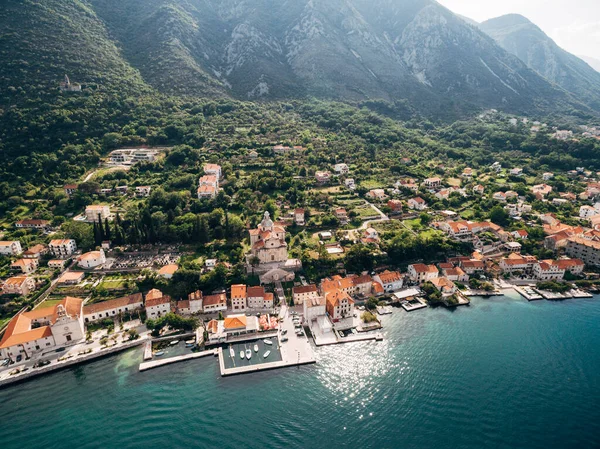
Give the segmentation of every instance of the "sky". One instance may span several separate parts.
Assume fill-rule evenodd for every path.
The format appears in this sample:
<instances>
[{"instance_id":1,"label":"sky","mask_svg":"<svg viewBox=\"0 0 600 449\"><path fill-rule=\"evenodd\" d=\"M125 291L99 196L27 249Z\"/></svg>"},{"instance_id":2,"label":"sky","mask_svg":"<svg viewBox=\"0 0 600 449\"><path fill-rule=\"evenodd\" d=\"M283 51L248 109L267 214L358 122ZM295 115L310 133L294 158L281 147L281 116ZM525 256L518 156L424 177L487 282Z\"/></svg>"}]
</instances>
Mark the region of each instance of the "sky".
<instances>
[{"instance_id":1,"label":"sky","mask_svg":"<svg viewBox=\"0 0 600 449\"><path fill-rule=\"evenodd\" d=\"M479 22L506 14L513 13L521 14L537 25L560 46L573 54L591 57L600 60L600 0L436 0L454 12L468 17Z\"/></svg>"}]
</instances>

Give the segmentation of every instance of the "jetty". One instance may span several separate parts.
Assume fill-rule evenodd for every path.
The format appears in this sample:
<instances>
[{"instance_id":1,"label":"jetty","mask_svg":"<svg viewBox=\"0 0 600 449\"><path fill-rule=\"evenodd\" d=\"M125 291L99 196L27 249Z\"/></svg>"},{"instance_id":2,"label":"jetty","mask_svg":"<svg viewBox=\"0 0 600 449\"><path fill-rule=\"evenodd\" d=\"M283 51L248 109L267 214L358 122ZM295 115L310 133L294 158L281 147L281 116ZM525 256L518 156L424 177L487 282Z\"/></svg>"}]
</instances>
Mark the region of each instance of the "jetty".
<instances>
[{"instance_id":1,"label":"jetty","mask_svg":"<svg viewBox=\"0 0 600 449\"><path fill-rule=\"evenodd\" d=\"M513 287L515 291L516 291L522 296L529 301L539 300L543 299L543 296L533 289L533 288L525 286L524 287L514 286Z\"/></svg>"},{"instance_id":2,"label":"jetty","mask_svg":"<svg viewBox=\"0 0 600 449\"><path fill-rule=\"evenodd\" d=\"M205 357L210 355L217 356L219 353L217 349L211 349L205 351L195 352L183 355L172 357L162 359L143 362L139 365L139 370L140 372L155 368L166 365L199 358Z\"/></svg>"},{"instance_id":3,"label":"jetty","mask_svg":"<svg viewBox=\"0 0 600 449\"><path fill-rule=\"evenodd\" d=\"M408 312L428 307L426 301L421 298L415 297L413 301L403 301L400 303L402 308L406 311Z\"/></svg>"}]
</instances>

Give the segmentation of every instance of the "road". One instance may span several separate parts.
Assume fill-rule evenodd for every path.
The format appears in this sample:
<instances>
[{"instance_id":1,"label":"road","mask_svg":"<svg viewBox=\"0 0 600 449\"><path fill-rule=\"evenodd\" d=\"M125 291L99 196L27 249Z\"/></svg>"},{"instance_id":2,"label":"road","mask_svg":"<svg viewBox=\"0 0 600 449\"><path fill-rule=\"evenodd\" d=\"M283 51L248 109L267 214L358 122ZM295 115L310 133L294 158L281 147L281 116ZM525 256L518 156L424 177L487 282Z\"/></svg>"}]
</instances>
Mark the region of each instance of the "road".
<instances>
[{"instance_id":1,"label":"road","mask_svg":"<svg viewBox=\"0 0 600 449\"><path fill-rule=\"evenodd\" d=\"M372 223L375 223L389 221L389 217L382 212L381 210L371 203L365 200L365 205L368 205L382 218L373 220L368 220L364 222L363 223L359 229L365 230L366 229L371 226Z\"/></svg>"}]
</instances>

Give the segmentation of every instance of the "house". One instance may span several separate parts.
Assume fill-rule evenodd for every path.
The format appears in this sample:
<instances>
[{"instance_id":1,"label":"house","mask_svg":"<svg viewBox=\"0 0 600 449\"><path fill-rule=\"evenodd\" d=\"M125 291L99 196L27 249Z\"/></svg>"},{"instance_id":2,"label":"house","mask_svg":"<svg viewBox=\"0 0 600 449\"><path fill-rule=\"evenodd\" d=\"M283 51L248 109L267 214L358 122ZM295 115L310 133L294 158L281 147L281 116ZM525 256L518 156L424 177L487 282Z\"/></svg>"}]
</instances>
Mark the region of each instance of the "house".
<instances>
[{"instance_id":1,"label":"house","mask_svg":"<svg viewBox=\"0 0 600 449\"><path fill-rule=\"evenodd\" d=\"M361 240L364 243L378 243L380 239L378 233L374 228L370 227L369 227L363 232L363 236Z\"/></svg>"},{"instance_id":2,"label":"house","mask_svg":"<svg viewBox=\"0 0 600 449\"><path fill-rule=\"evenodd\" d=\"M600 214L600 211L593 207L588 205L582 205L579 210L579 217L583 219L587 219L593 216L598 215Z\"/></svg>"},{"instance_id":3,"label":"house","mask_svg":"<svg viewBox=\"0 0 600 449\"><path fill-rule=\"evenodd\" d=\"M543 280L562 280L566 271L558 265L555 264L553 260L543 260L533 265L533 273L536 279Z\"/></svg>"},{"instance_id":4,"label":"house","mask_svg":"<svg viewBox=\"0 0 600 449\"><path fill-rule=\"evenodd\" d=\"M72 239L55 239L50 242L49 247L50 252L57 258L67 258L73 254L77 250L76 241Z\"/></svg>"},{"instance_id":5,"label":"house","mask_svg":"<svg viewBox=\"0 0 600 449\"><path fill-rule=\"evenodd\" d=\"M352 276L351 279L353 287L352 295L368 296L372 293L373 279L369 274L365 274L358 276Z\"/></svg>"},{"instance_id":6,"label":"house","mask_svg":"<svg viewBox=\"0 0 600 449\"><path fill-rule=\"evenodd\" d=\"M60 83L60 87L59 88L61 92L80 92L82 88L81 84L77 83L72 83L69 78L65 73L65 77L64 80Z\"/></svg>"},{"instance_id":7,"label":"house","mask_svg":"<svg viewBox=\"0 0 600 449\"><path fill-rule=\"evenodd\" d=\"M445 277L437 277L429 280L440 293L444 296L449 296L453 294L457 291L457 287L452 281Z\"/></svg>"},{"instance_id":8,"label":"house","mask_svg":"<svg viewBox=\"0 0 600 449\"><path fill-rule=\"evenodd\" d=\"M232 310L241 312L245 312L248 306L247 301L247 286L244 284L235 284L231 286L231 294L230 294Z\"/></svg>"},{"instance_id":9,"label":"house","mask_svg":"<svg viewBox=\"0 0 600 449\"><path fill-rule=\"evenodd\" d=\"M403 285L403 277L400 272L396 271L389 271L387 270L383 272L373 276L373 280L381 284L383 288L386 293L392 293L397 291L401 289Z\"/></svg>"},{"instance_id":10,"label":"house","mask_svg":"<svg viewBox=\"0 0 600 449\"><path fill-rule=\"evenodd\" d=\"M504 273L512 274L516 272L529 272L533 269L533 265L537 263L537 259L533 256L523 256L516 254L512 253L508 257L500 259L499 266L500 270Z\"/></svg>"},{"instance_id":11,"label":"house","mask_svg":"<svg viewBox=\"0 0 600 449\"><path fill-rule=\"evenodd\" d=\"M319 297L319 292L318 294L317 286L313 284L310 285L293 287L292 292L293 301L295 305L300 305L311 298L315 298Z\"/></svg>"},{"instance_id":12,"label":"house","mask_svg":"<svg viewBox=\"0 0 600 449\"><path fill-rule=\"evenodd\" d=\"M98 222L99 219L104 220L110 217L110 207L106 205L88 205L85 210L85 217L88 222Z\"/></svg>"},{"instance_id":13,"label":"house","mask_svg":"<svg viewBox=\"0 0 600 449\"><path fill-rule=\"evenodd\" d=\"M442 269L442 275L446 278L451 281L462 282L469 282L469 275L460 267L450 267Z\"/></svg>"},{"instance_id":14,"label":"house","mask_svg":"<svg viewBox=\"0 0 600 449\"><path fill-rule=\"evenodd\" d=\"M46 220L38 219L26 219L24 220L20 220L15 223L15 227L19 228L32 229L47 229L50 225L50 221Z\"/></svg>"},{"instance_id":15,"label":"house","mask_svg":"<svg viewBox=\"0 0 600 449\"><path fill-rule=\"evenodd\" d=\"M14 256L18 255L22 253L22 249L21 245L19 241L0 241L0 255L5 255Z\"/></svg>"},{"instance_id":16,"label":"house","mask_svg":"<svg viewBox=\"0 0 600 449\"><path fill-rule=\"evenodd\" d=\"M68 185L64 185L64 190L66 195L70 197L71 196L77 191L78 187L78 185L76 184L66 184Z\"/></svg>"},{"instance_id":17,"label":"house","mask_svg":"<svg viewBox=\"0 0 600 449\"><path fill-rule=\"evenodd\" d=\"M3 294L11 295L15 295L26 296L30 293L35 290L36 286L34 278L24 275L20 275L18 276L10 277L3 283L2 290Z\"/></svg>"},{"instance_id":18,"label":"house","mask_svg":"<svg viewBox=\"0 0 600 449\"><path fill-rule=\"evenodd\" d=\"M518 193L514 191L510 190L509 190L505 192L505 196L507 200L513 199L518 197Z\"/></svg>"},{"instance_id":19,"label":"house","mask_svg":"<svg viewBox=\"0 0 600 449\"><path fill-rule=\"evenodd\" d=\"M171 311L171 304L170 306L171 299L168 295L164 295L160 290L156 289L152 289L146 294L145 301L145 306L147 317L151 319L155 319L165 315Z\"/></svg>"},{"instance_id":20,"label":"house","mask_svg":"<svg viewBox=\"0 0 600 449\"><path fill-rule=\"evenodd\" d=\"M368 192L367 192L365 196L370 199L373 200L377 200L381 201L387 198L387 196L385 193L384 189L373 189Z\"/></svg>"},{"instance_id":21,"label":"house","mask_svg":"<svg viewBox=\"0 0 600 449\"><path fill-rule=\"evenodd\" d=\"M203 313L212 313L219 312L227 310L227 303L226 296L223 292L218 294L208 295L203 298Z\"/></svg>"},{"instance_id":22,"label":"house","mask_svg":"<svg viewBox=\"0 0 600 449\"><path fill-rule=\"evenodd\" d=\"M85 274L84 272L67 271L61 274L57 281L58 285L73 285L78 284L84 280Z\"/></svg>"},{"instance_id":23,"label":"house","mask_svg":"<svg viewBox=\"0 0 600 449\"><path fill-rule=\"evenodd\" d=\"M179 301L177 302L176 306L179 313L187 315L201 313L203 309L203 295L201 291L197 289L197 291L190 293L187 300Z\"/></svg>"},{"instance_id":24,"label":"house","mask_svg":"<svg viewBox=\"0 0 600 449\"><path fill-rule=\"evenodd\" d=\"M324 297L317 295L303 301L303 312L304 320L309 323L321 317L325 316L326 312L326 301Z\"/></svg>"},{"instance_id":25,"label":"house","mask_svg":"<svg viewBox=\"0 0 600 449\"><path fill-rule=\"evenodd\" d=\"M544 174L543 172L542 179L545 181L547 181L553 178L554 176L554 174L550 172L545 172Z\"/></svg>"},{"instance_id":26,"label":"house","mask_svg":"<svg viewBox=\"0 0 600 449\"><path fill-rule=\"evenodd\" d=\"M38 259L26 259L22 258L24 259L19 259L15 261L11 264L11 269L19 271L24 274L30 274L36 271L38 267Z\"/></svg>"},{"instance_id":27,"label":"house","mask_svg":"<svg viewBox=\"0 0 600 449\"><path fill-rule=\"evenodd\" d=\"M426 209L427 208L427 204L426 203L423 199L419 197L415 197L408 200L408 207L413 210L417 210L422 211Z\"/></svg>"},{"instance_id":28,"label":"house","mask_svg":"<svg viewBox=\"0 0 600 449\"><path fill-rule=\"evenodd\" d=\"M334 216L339 220L340 224L347 224L349 220L346 209L344 208L336 208L334 212Z\"/></svg>"},{"instance_id":29,"label":"house","mask_svg":"<svg viewBox=\"0 0 600 449\"><path fill-rule=\"evenodd\" d=\"M84 301L80 298L66 297L61 302L49 307L37 308L31 311L19 313L11 319L0 343L0 358L7 358L15 362L30 358L45 351L52 351L59 347L65 347L82 341L85 335L84 330L82 305Z\"/></svg>"},{"instance_id":30,"label":"house","mask_svg":"<svg viewBox=\"0 0 600 449\"><path fill-rule=\"evenodd\" d=\"M388 206L391 210L391 214L396 215L398 215L402 214L403 210L403 205L401 201L396 199L390 199L387 204Z\"/></svg>"},{"instance_id":31,"label":"house","mask_svg":"<svg viewBox=\"0 0 600 449\"><path fill-rule=\"evenodd\" d=\"M48 266L50 269L57 270L64 270L67 261L64 259L53 259L48 261Z\"/></svg>"},{"instance_id":32,"label":"house","mask_svg":"<svg viewBox=\"0 0 600 449\"><path fill-rule=\"evenodd\" d=\"M498 191L493 194L492 198L497 201L502 202L506 202L507 198L505 193L500 191Z\"/></svg>"},{"instance_id":33,"label":"house","mask_svg":"<svg viewBox=\"0 0 600 449\"><path fill-rule=\"evenodd\" d=\"M206 259L205 262L205 267L207 270L211 270L215 268L217 264L218 260L214 258L210 258L212 259Z\"/></svg>"},{"instance_id":34,"label":"house","mask_svg":"<svg viewBox=\"0 0 600 449\"><path fill-rule=\"evenodd\" d=\"M219 190L219 179L216 175L212 174L202 176L199 181L199 186L197 190L197 195L199 199L208 198L214 198L217 194Z\"/></svg>"},{"instance_id":35,"label":"house","mask_svg":"<svg viewBox=\"0 0 600 449\"><path fill-rule=\"evenodd\" d=\"M260 286L253 286L247 288L247 298L248 308L253 309L260 309L269 308L273 307L274 297L273 293L265 292L264 287Z\"/></svg>"},{"instance_id":36,"label":"house","mask_svg":"<svg viewBox=\"0 0 600 449\"><path fill-rule=\"evenodd\" d=\"M557 130L553 135L554 138L558 140L568 140L572 138L573 136L573 132L569 130Z\"/></svg>"},{"instance_id":37,"label":"house","mask_svg":"<svg viewBox=\"0 0 600 449\"><path fill-rule=\"evenodd\" d=\"M510 168L509 174L512 176L522 176L523 174L523 169L521 168L512 168L511 170Z\"/></svg>"},{"instance_id":38,"label":"house","mask_svg":"<svg viewBox=\"0 0 600 449\"><path fill-rule=\"evenodd\" d=\"M48 252L48 248L44 245L40 244L37 244L29 248L23 253L23 257L27 259L39 259Z\"/></svg>"},{"instance_id":39,"label":"house","mask_svg":"<svg viewBox=\"0 0 600 449\"><path fill-rule=\"evenodd\" d=\"M511 232L512 237L513 237L517 239L525 240L528 238L528 234L526 230L520 229L521 230L516 230Z\"/></svg>"},{"instance_id":40,"label":"house","mask_svg":"<svg viewBox=\"0 0 600 449\"><path fill-rule=\"evenodd\" d=\"M473 171L472 168L468 167L466 169L465 167L461 175L462 178L471 179L473 175Z\"/></svg>"},{"instance_id":41,"label":"house","mask_svg":"<svg viewBox=\"0 0 600 449\"><path fill-rule=\"evenodd\" d=\"M116 192L122 195L125 195L128 191L128 186L126 185L122 186L118 186L115 188Z\"/></svg>"},{"instance_id":42,"label":"house","mask_svg":"<svg viewBox=\"0 0 600 449\"><path fill-rule=\"evenodd\" d=\"M423 183L426 188L431 189L436 189L440 187L442 183L442 182L441 178L437 177L433 177L425 179Z\"/></svg>"},{"instance_id":43,"label":"house","mask_svg":"<svg viewBox=\"0 0 600 449\"><path fill-rule=\"evenodd\" d=\"M531 192L539 199L542 199L547 195L552 192L553 188L550 186L546 184L537 184L539 185L535 185L531 188Z\"/></svg>"},{"instance_id":44,"label":"house","mask_svg":"<svg viewBox=\"0 0 600 449\"><path fill-rule=\"evenodd\" d=\"M583 273L584 268L585 264L582 260L578 259L563 258L563 259L554 260L554 264L558 266L566 272L569 272L574 275L578 275Z\"/></svg>"},{"instance_id":45,"label":"house","mask_svg":"<svg viewBox=\"0 0 600 449\"><path fill-rule=\"evenodd\" d=\"M294 222L299 226L304 226L305 224L305 210L301 208L297 208L294 212Z\"/></svg>"},{"instance_id":46,"label":"house","mask_svg":"<svg viewBox=\"0 0 600 449\"><path fill-rule=\"evenodd\" d=\"M248 158L251 159L257 159L259 155L257 151L255 150L250 150L247 155Z\"/></svg>"},{"instance_id":47,"label":"house","mask_svg":"<svg viewBox=\"0 0 600 449\"><path fill-rule=\"evenodd\" d=\"M136 186L135 189L136 196L141 197L147 197L150 195L151 191L151 186Z\"/></svg>"},{"instance_id":48,"label":"house","mask_svg":"<svg viewBox=\"0 0 600 449\"><path fill-rule=\"evenodd\" d=\"M328 171L317 171L315 174L315 178L317 182L317 183L322 184L328 183L330 181L331 177L331 173Z\"/></svg>"},{"instance_id":49,"label":"house","mask_svg":"<svg viewBox=\"0 0 600 449\"><path fill-rule=\"evenodd\" d=\"M143 307L143 297L142 293L138 293L115 299L100 302L84 306L83 311L84 322L87 323L109 318L113 318L123 314L141 310Z\"/></svg>"},{"instance_id":50,"label":"house","mask_svg":"<svg viewBox=\"0 0 600 449\"><path fill-rule=\"evenodd\" d=\"M222 175L222 173L221 166L217 164L208 163L204 165L203 169L205 174L214 176L218 179L221 179Z\"/></svg>"},{"instance_id":51,"label":"house","mask_svg":"<svg viewBox=\"0 0 600 449\"><path fill-rule=\"evenodd\" d=\"M500 162L496 161L490 167L493 171L498 172L499 172L502 170L502 166Z\"/></svg>"},{"instance_id":52,"label":"house","mask_svg":"<svg viewBox=\"0 0 600 449\"><path fill-rule=\"evenodd\" d=\"M485 271L485 265L483 261L475 259L468 260L460 261L459 265L463 270L466 274L471 275Z\"/></svg>"},{"instance_id":53,"label":"house","mask_svg":"<svg viewBox=\"0 0 600 449\"><path fill-rule=\"evenodd\" d=\"M211 199L216 197L217 193L217 189L215 186L209 185L202 185L198 187L197 192L198 199Z\"/></svg>"},{"instance_id":54,"label":"house","mask_svg":"<svg viewBox=\"0 0 600 449\"><path fill-rule=\"evenodd\" d=\"M334 165L334 171L336 175L341 175L348 174L349 172L349 168L347 164L343 163L339 163Z\"/></svg>"},{"instance_id":55,"label":"house","mask_svg":"<svg viewBox=\"0 0 600 449\"><path fill-rule=\"evenodd\" d=\"M449 189L443 189L435 193L435 197L441 200L448 199L451 193L451 190Z\"/></svg>"},{"instance_id":56,"label":"house","mask_svg":"<svg viewBox=\"0 0 600 449\"><path fill-rule=\"evenodd\" d=\"M504 244L504 246L509 253L520 253L522 248L521 244L517 242L508 242Z\"/></svg>"},{"instance_id":57,"label":"house","mask_svg":"<svg viewBox=\"0 0 600 449\"><path fill-rule=\"evenodd\" d=\"M159 269L158 274L160 276L166 279L170 279L172 278L174 274L178 269L179 268L177 264L167 264Z\"/></svg>"},{"instance_id":58,"label":"house","mask_svg":"<svg viewBox=\"0 0 600 449\"><path fill-rule=\"evenodd\" d=\"M91 269L99 266L104 264L106 261L104 250L101 249L97 251L91 251L83 254L77 257L77 262L80 268Z\"/></svg>"},{"instance_id":59,"label":"house","mask_svg":"<svg viewBox=\"0 0 600 449\"><path fill-rule=\"evenodd\" d=\"M352 317L354 313L354 300L345 292L338 290L333 290L325 293L326 310L330 318L333 322L336 322L347 317Z\"/></svg>"},{"instance_id":60,"label":"house","mask_svg":"<svg viewBox=\"0 0 600 449\"><path fill-rule=\"evenodd\" d=\"M355 180L352 178L348 178L344 180L344 184L348 189L353 190L356 188L355 184Z\"/></svg>"},{"instance_id":61,"label":"house","mask_svg":"<svg viewBox=\"0 0 600 449\"><path fill-rule=\"evenodd\" d=\"M472 191L473 191L474 194L482 195L485 191L485 190L484 186L483 186L479 184L479 185L474 186Z\"/></svg>"},{"instance_id":62,"label":"house","mask_svg":"<svg viewBox=\"0 0 600 449\"><path fill-rule=\"evenodd\" d=\"M223 330L227 337L251 334L258 332L259 328L259 319L255 316L248 316L241 314L234 315L230 315L223 320Z\"/></svg>"},{"instance_id":63,"label":"house","mask_svg":"<svg viewBox=\"0 0 600 449\"><path fill-rule=\"evenodd\" d=\"M422 283L433 279L438 277L438 269L433 265L427 265L420 263L415 264L408 265L408 275L411 280L416 283Z\"/></svg>"}]
</instances>

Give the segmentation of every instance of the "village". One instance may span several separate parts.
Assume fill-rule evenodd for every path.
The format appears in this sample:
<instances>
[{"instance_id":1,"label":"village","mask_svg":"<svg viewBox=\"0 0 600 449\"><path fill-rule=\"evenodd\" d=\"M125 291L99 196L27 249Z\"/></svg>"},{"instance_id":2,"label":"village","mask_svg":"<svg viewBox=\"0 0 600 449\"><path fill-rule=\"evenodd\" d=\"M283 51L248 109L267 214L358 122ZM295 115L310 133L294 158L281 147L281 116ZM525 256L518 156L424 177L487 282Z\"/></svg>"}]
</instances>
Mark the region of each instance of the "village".
<instances>
[{"instance_id":1,"label":"village","mask_svg":"<svg viewBox=\"0 0 600 449\"><path fill-rule=\"evenodd\" d=\"M146 202L161 185L99 187L90 194L96 200L68 219L93 228L94 243L82 252L77 241L48 218L22 218L3 234L36 236L25 241L39 242L24 249L19 239L0 241L0 251L3 261L2 298L16 298L14 313L0 321L3 333L0 343L0 383L81 358L144 343L144 370L197 355L219 355L222 375L315 362L314 351L318 346L384 338L382 318L398 307L407 312L432 307L469 306L471 297L501 296L511 288L527 300L591 297L596 290L600 260L600 183L597 175L580 166L561 173L506 166L497 161L484 168L433 166L434 176L401 175L387 181L364 180L354 165L340 162L315 170L312 179L303 178L311 188L301 205L282 197L247 221L257 225L241 227L238 265L244 272L231 277L236 260L222 249L199 253L180 244L124 244L118 241L121 221L127 212L122 199ZM209 205L232 193L233 168L205 162L194 186L199 204ZM163 158L165 149L128 149L111 152L104 165L122 170ZM288 162L302 159L306 147L274 145L271 154ZM198 279L221 279L207 290L187 288L191 266ZM240 163L241 167L258 163L266 157L264 151L249 150ZM66 184L63 193L72 200L78 197L82 184ZM408 174L415 161L406 156L399 161ZM554 139L570 139L573 134L556 132ZM175 342L167 351L160 341ZM225 283L228 277L246 282Z\"/></svg>"}]
</instances>

